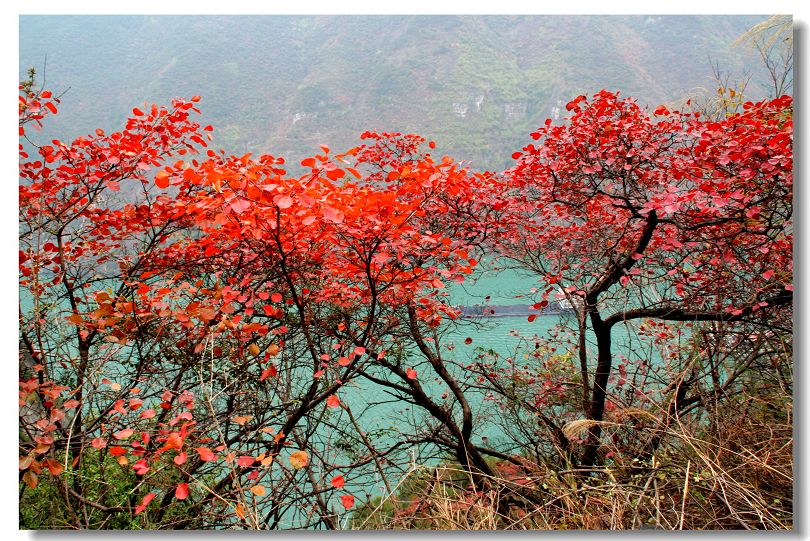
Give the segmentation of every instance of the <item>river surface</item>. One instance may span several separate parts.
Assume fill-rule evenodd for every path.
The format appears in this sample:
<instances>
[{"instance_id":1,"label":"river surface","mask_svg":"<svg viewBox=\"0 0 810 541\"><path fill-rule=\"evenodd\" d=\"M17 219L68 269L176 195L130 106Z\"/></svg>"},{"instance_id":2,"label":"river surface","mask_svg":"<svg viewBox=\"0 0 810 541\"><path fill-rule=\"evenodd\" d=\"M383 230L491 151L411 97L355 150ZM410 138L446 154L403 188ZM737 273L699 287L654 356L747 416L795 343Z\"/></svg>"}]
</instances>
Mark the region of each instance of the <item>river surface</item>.
<instances>
[{"instance_id":1,"label":"river surface","mask_svg":"<svg viewBox=\"0 0 810 541\"><path fill-rule=\"evenodd\" d=\"M514 316L465 318L448 324L441 335L441 352L450 369L459 379L463 379L464 366L485 352L497 352L497 364L508 366L510 359L520 366L536 364L543 361L527 355L537 347L557 347L556 354L570 352L576 339L576 322L573 314L550 314L537 316L533 321L528 321L527 315ZM402 439L420 427L420 420L425 418L426 412L412 410L409 404L392 400L382 387L363 381L353 381L354 389L345 389L346 399L353 411L365 411L363 426L367 428L374 444L383 447ZM539 300L543 286L534 277L508 269L488 271L476 280L448 287L449 304L468 306L479 304L503 305L518 304L531 304ZM484 441L490 446L497 446L504 436L498 420L497 402L481 392L470 392L467 396L477 421L473 433L473 441L477 443ZM649 346L629 327L618 325L612 330L616 353L630 358L638 348L644 348L649 356ZM433 398L439 398L449 390L424 364L419 372L419 381ZM571 355L571 376L577 375L579 370L578 358ZM371 495L380 495L383 491L381 485L363 487ZM589 353L595 349L594 337L590 334L588 341ZM414 363L421 362L420 356L414 354ZM456 407L456 417L460 422L460 408Z\"/></svg>"}]
</instances>

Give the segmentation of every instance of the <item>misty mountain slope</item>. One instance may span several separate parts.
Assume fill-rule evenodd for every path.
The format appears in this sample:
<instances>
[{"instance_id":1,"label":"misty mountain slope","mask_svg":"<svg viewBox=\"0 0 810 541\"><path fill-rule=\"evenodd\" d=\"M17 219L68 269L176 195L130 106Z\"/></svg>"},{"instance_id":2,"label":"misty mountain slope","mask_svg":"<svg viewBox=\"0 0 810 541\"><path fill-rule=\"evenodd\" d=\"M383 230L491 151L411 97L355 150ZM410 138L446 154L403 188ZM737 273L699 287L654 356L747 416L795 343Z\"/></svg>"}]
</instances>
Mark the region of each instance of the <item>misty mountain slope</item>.
<instances>
[{"instance_id":1,"label":"misty mountain slope","mask_svg":"<svg viewBox=\"0 0 810 541\"><path fill-rule=\"evenodd\" d=\"M591 94L603 88L620 91L650 105L673 101L698 88L712 86L710 57L731 73L753 72L753 94L763 94L763 71L755 54L743 47L729 48L733 40L765 16L635 16L228 16L23 16L20 20L20 77L30 65L41 69L47 56L46 85L56 90L71 88L47 132L69 139L98 127L115 128L136 104L200 94L205 121L216 126L216 144L231 152L267 152L297 161L322 143L339 150L358 144L358 135L367 129L414 132L437 141L439 151L472 162L476 167L497 169L507 164L509 154L528 142L528 134L548 117L564 115L564 103L581 93Z\"/></svg>"}]
</instances>

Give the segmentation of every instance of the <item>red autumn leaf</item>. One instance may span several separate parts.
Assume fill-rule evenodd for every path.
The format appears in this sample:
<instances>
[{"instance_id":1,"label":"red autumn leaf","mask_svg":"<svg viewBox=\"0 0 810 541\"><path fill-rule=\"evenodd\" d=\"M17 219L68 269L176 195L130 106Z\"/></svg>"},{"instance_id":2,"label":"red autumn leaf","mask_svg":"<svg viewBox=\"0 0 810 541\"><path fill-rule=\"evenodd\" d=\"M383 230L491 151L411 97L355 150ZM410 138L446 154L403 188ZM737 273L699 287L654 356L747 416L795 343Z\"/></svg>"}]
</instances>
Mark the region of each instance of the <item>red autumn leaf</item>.
<instances>
[{"instance_id":1,"label":"red autumn leaf","mask_svg":"<svg viewBox=\"0 0 810 541\"><path fill-rule=\"evenodd\" d=\"M335 395L333 394L328 397L326 401L327 406L331 408L336 408L340 406L340 402L339 398Z\"/></svg>"},{"instance_id":2,"label":"red autumn leaf","mask_svg":"<svg viewBox=\"0 0 810 541\"><path fill-rule=\"evenodd\" d=\"M97 437L99 438L94 438L91 442L92 447L96 449L102 449L106 447L107 445L107 439L105 438Z\"/></svg>"},{"instance_id":3,"label":"red autumn leaf","mask_svg":"<svg viewBox=\"0 0 810 541\"><path fill-rule=\"evenodd\" d=\"M199 447L194 450L199 454L200 460L206 462L210 461L215 460L216 456L212 450L206 447Z\"/></svg>"},{"instance_id":4,"label":"red autumn leaf","mask_svg":"<svg viewBox=\"0 0 810 541\"><path fill-rule=\"evenodd\" d=\"M237 465L240 467L247 467L252 465L255 461L254 457L244 455L246 456L240 456L237 460Z\"/></svg>"},{"instance_id":5,"label":"red autumn leaf","mask_svg":"<svg viewBox=\"0 0 810 541\"><path fill-rule=\"evenodd\" d=\"M354 354L358 356L365 354L366 350L366 348L364 347L358 346L354 348Z\"/></svg>"},{"instance_id":6,"label":"red autumn leaf","mask_svg":"<svg viewBox=\"0 0 810 541\"><path fill-rule=\"evenodd\" d=\"M189 487L187 483L181 483L176 486L175 492L175 497L179 500L184 500L188 497L189 493Z\"/></svg>"},{"instance_id":7,"label":"red autumn leaf","mask_svg":"<svg viewBox=\"0 0 810 541\"><path fill-rule=\"evenodd\" d=\"M467 337L464 341L464 343L468 345L472 343L473 341L474 340L470 337Z\"/></svg>"},{"instance_id":8,"label":"red autumn leaf","mask_svg":"<svg viewBox=\"0 0 810 541\"><path fill-rule=\"evenodd\" d=\"M134 429L124 429L122 430L114 433L113 435L115 439L120 440L126 439L130 437L134 433Z\"/></svg>"},{"instance_id":9,"label":"red autumn leaf","mask_svg":"<svg viewBox=\"0 0 810 541\"><path fill-rule=\"evenodd\" d=\"M148 472L150 468L147 463L145 459L141 458L133 465L133 469L137 475L142 476Z\"/></svg>"},{"instance_id":10,"label":"red autumn leaf","mask_svg":"<svg viewBox=\"0 0 810 541\"><path fill-rule=\"evenodd\" d=\"M280 196L275 199L276 205L281 209L287 209L293 205L293 201L291 197L287 196Z\"/></svg>"},{"instance_id":11,"label":"red autumn leaf","mask_svg":"<svg viewBox=\"0 0 810 541\"><path fill-rule=\"evenodd\" d=\"M530 322L532 322L536 320L537 316L536 314L531 314L527 317L527 321Z\"/></svg>"},{"instance_id":12,"label":"red autumn leaf","mask_svg":"<svg viewBox=\"0 0 810 541\"><path fill-rule=\"evenodd\" d=\"M186 452L182 452L175 456L173 460L175 464L180 465L184 464L187 460L188 455Z\"/></svg>"},{"instance_id":13,"label":"red autumn leaf","mask_svg":"<svg viewBox=\"0 0 810 541\"><path fill-rule=\"evenodd\" d=\"M272 302L277 303L281 302L283 298L281 294L277 292L272 294L270 298Z\"/></svg>"},{"instance_id":14,"label":"red autumn leaf","mask_svg":"<svg viewBox=\"0 0 810 541\"><path fill-rule=\"evenodd\" d=\"M347 494L345 495L341 495L340 497L341 503L346 510L350 509L354 506L355 502L355 499L353 495Z\"/></svg>"},{"instance_id":15,"label":"red autumn leaf","mask_svg":"<svg viewBox=\"0 0 810 541\"><path fill-rule=\"evenodd\" d=\"M322 212L324 219L335 224L339 224L343 222L345 217L343 212L330 206L323 205Z\"/></svg>"},{"instance_id":16,"label":"red autumn leaf","mask_svg":"<svg viewBox=\"0 0 810 541\"><path fill-rule=\"evenodd\" d=\"M339 476L335 476L331 481L331 484L334 488L339 489L343 488L345 483L344 477L341 475L337 475Z\"/></svg>"},{"instance_id":17,"label":"red autumn leaf","mask_svg":"<svg viewBox=\"0 0 810 541\"><path fill-rule=\"evenodd\" d=\"M136 506L135 511L135 515L137 515L144 511L148 505L156 496L156 494L151 492L144 496L140 505Z\"/></svg>"},{"instance_id":18,"label":"red autumn leaf","mask_svg":"<svg viewBox=\"0 0 810 541\"><path fill-rule=\"evenodd\" d=\"M406 373L407 378L413 380L417 379L417 371L412 368L407 368Z\"/></svg>"},{"instance_id":19,"label":"red autumn leaf","mask_svg":"<svg viewBox=\"0 0 810 541\"><path fill-rule=\"evenodd\" d=\"M127 451L125 448L118 446L114 446L109 449L110 454L113 456L121 456L127 453Z\"/></svg>"},{"instance_id":20,"label":"red autumn leaf","mask_svg":"<svg viewBox=\"0 0 810 541\"><path fill-rule=\"evenodd\" d=\"M231 209L238 214L242 214L251 207L251 203L244 199L238 198L231 201L230 205Z\"/></svg>"},{"instance_id":21,"label":"red autumn leaf","mask_svg":"<svg viewBox=\"0 0 810 541\"><path fill-rule=\"evenodd\" d=\"M263 381L269 377L275 377L277 374L277 367L272 363L269 367L263 370L260 376L259 381Z\"/></svg>"}]
</instances>

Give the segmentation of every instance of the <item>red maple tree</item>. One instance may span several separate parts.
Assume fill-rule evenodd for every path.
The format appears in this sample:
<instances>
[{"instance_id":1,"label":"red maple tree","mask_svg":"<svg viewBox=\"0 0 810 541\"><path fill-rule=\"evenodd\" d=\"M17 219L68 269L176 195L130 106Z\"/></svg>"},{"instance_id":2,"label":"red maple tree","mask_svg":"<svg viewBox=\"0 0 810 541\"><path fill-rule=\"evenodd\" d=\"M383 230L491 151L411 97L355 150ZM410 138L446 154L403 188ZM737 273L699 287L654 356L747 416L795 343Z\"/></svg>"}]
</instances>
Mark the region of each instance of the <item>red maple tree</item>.
<instances>
[{"instance_id":1,"label":"red maple tree","mask_svg":"<svg viewBox=\"0 0 810 541\"><path fill-rule=\"evenodd\" d=\"M743 112L718 121L705 121L696 113L672 112L661 106L651 115L632 100L603 90L589 99L582 95L566 105L572 116L559 126L549 121L531 136L537 141L514 154L517 164L506 173L507 227L495 247L508 257L541 276L549 286L542 295L541 305L555 295L567 298L578 312L584 408L588 419L601 422L605 411L608 383L615 355L610 328L622 322L658 320L679 322L763 320L766 325L772 311L792 304L792 99L787 96L757 103L746 103ZM594 424L581 463L591 465L596 460L601 424ZM585 346L586 327L596 335L596 363L591 377Z\"/></svg>"}]
</instances>

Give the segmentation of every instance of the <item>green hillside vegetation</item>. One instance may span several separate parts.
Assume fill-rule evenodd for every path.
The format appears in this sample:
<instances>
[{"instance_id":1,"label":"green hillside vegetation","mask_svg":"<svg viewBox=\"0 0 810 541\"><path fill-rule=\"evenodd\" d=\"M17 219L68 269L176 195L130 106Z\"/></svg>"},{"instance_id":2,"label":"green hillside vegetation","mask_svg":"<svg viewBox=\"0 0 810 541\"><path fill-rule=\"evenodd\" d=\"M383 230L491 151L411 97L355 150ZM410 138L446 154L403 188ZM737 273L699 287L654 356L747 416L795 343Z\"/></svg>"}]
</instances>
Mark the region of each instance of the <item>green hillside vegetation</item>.
<instances>
[{"instance_id":1,"label":"green hillside vegetation","mask_svg":"<svg viewBox=\"0 0 810 541\"><path fill-rule=\"evenodd\" d=\"M546 119L564 113L563 105L574 96L606 88L632 95L650 106L679 100L691 91L713 87L711 64L715 60L730 74L752 73L751 97L762 94L763 71L754 53L745 47L730 47L736 38L765 17L639 16L318 16L216 17L194 16L119 16L21 17L21 79L29 66L37 67L50 87L69 90L52 133L80 135L101 126L115 127L135 105L145 102L164 102L176 96L203 95L203 114L217 129L217 144L238 151L283 155L296 162L322 143L334 148L352 147L364 130L415 132L438 142L438 151L471 160L479 168L497 169L505 165L509 155L526 143L526 135Z\"/></svg>"}]
</instances>

